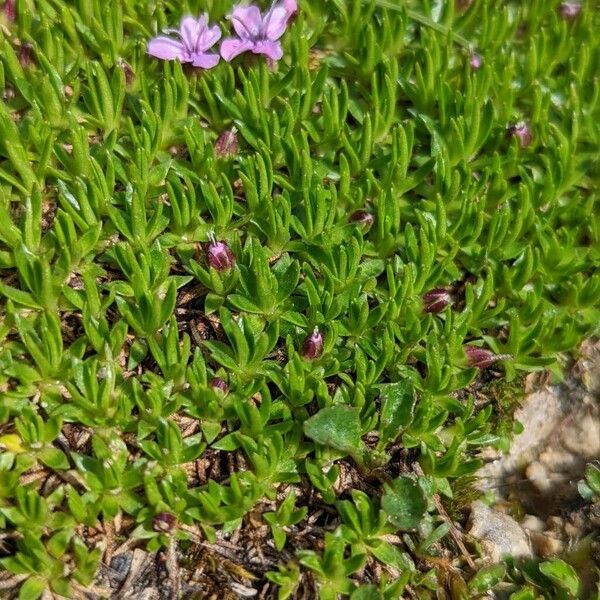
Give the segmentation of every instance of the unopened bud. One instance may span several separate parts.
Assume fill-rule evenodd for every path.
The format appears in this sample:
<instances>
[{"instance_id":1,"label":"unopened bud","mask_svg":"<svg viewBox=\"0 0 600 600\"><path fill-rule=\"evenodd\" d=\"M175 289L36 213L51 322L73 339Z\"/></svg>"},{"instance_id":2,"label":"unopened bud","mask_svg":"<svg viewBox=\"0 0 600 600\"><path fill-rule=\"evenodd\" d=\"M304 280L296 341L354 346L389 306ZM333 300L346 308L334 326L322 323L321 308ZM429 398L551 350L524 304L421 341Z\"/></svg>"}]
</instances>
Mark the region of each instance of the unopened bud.
<instances>
[{"instance_id":1,"label":"unopened bud","mask_svg":"<svg viewBox=\"0 0 600 600\"><path fill-rule=\"evenodd\" d=\"M526 123L520 122L510 128L509 131L510 135L518 139L520 144L521 148L527 148L531 144L533 137L531 131Z\"/></svg>"},{"instance_id":2,"label":"unopened bud","mask_svg":"<svg viewBox=\"0 0 600 600\"><path fill-rule=\"evenodd\" d=\"M373 214L367 211L363 210L359 210L352 213L349 218L349 222L354 223L361 226L366 232L370 229L374 222L374 218Z\"/></svg>"},{"instance_id":3,"label":"unopened bud","mask_svg":"<svg viewBox=\"0 0 600 600\"><path fill-rule=\"evenodd\" d=\"M445 309L452 301L452 298L448 291L444 288L435 288L424 294L422 298L423 302L424 311L428 313L438 313Z\"/></svg>"},{"instance_id":4,"label":"unopened bud","mask_svg":"<svg viewBox=\"0 0 600 600\"><path fill-rule=\"evenodd\" d=\"M484 369L490 366L502 358L502 356L494 354L494 353L487 349L474 346L466 345L464 349L469 366L480 369Z\"/></svg>"},{"instance_id":5,"label":"unopened bud","mask_svg":"<svg viewBox=\"0 0 600 600\"><path fill-rule=\"evenodd\" d=\"M33 46L31 43L25 42L20 47L18 55L19 61L22 67L26 69L31 65L32 61L32 54Z\"/></svg>"},{"instance_id":6,"label":"unopened bud","mask_svg":"<svg viewBox=\"0 0 600 600\"><path fill-rule=\"evenodd\" d=\"M16 0L5 0L5 1L2 7L2 11L9 22L15 22L17 17L16 6Z\"/></svg>"},{"instance_id":7,"label":"unopened bud","mask_svg":"<svg viewBox=\"0 0 600 600\"><path fill-rule=\"evenodd\" d=\"M237 133L235 128L225 131L217 138L214 148L216 156L224 158L237 155L239 151L239 145Z\"/></svg>"},{"instance_id":8,"label":"unopened bud","mask_svg":"<svg viewBox=\"0 0 600 600\"><path fill-rule=\"evenodd\" d=\"M233 253L227 244L222 241L213 241L209 243L207 250L209 264L218 271L225 271L229 270L234 266L236 261Z\"/></svg>"},{"instance_id":9,"label":"unopened bud","mask_svg":"<svg viewBox=\"0 0 600 600\"><path fill-rule=\"evenodd\" d=\"M229 390L228 384L222 378L218 377L214 377L210 382L209 386L215 390L218 390L224 394L227 394Z\"/></svg>"},{"instance_id":10,"label":"unopened bud","mask_svg":"<svg viewBox=\"0 0 600 600\"><path fill-rule=\"evenodd\" d=\"M131 66L129 63L121 58L118 59L118 65L123 72L125 78L125 82L126 86L130 86L134 79L135 75Z\"/></svg>"},{"instance_id":11,"label":"unopened bud","mask_svg":"<svg viewBox=\"0 0 600 600\"><path fill-rule=\"evenodd\" d=\"M579 14L582 8L581 4L574 2L563 2L559 7L559 13L562 18L570 21L575 19Z\"/></svg>"},{"instance_id":12,"label":"unopened bud","mask_svg":"<svg viewBox=\"0 0 600 600\"><path fill-rule=\"evenodd\" d=\"M172 513L166 512L157 513L153 519L152 526L153 531L160 533L166 533L171 532L174 528L176 524L177 519Z\"/></svg>"},{"instance_id":13,"label":"unopened bud","mask_svg":"<svg viewBox=\"0 0 600 600\"><path fill-rule=\"evenodd\" d=\"M322 355L324 347L324 341L323 336L316 326L314 330L305 340L302 346L301 353L304 359L313 360L318 358Z\"/></svg>"}]
</instances>

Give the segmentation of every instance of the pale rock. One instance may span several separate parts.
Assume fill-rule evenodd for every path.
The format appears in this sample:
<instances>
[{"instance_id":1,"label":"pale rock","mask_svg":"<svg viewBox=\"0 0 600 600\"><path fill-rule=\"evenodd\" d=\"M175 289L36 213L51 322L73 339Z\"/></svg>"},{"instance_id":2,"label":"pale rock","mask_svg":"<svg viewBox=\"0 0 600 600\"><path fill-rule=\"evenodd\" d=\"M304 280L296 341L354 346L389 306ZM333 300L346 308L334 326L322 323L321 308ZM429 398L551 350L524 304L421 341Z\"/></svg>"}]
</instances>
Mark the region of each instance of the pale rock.
<instances>
[{"instance_id":1,"label":"pale rock","mask_svg":"<svg viewBox=\"0 0 600 600\"><path fill-rule=\"evenodd\" d=\"M527 535L515 520L510 516L494 511L478 500L471 504L470 525L468 533L479 541L488 562L497 563L505 556L509 555L515 557L531 557L532 553Z\"/></svg>"}]
</instances>

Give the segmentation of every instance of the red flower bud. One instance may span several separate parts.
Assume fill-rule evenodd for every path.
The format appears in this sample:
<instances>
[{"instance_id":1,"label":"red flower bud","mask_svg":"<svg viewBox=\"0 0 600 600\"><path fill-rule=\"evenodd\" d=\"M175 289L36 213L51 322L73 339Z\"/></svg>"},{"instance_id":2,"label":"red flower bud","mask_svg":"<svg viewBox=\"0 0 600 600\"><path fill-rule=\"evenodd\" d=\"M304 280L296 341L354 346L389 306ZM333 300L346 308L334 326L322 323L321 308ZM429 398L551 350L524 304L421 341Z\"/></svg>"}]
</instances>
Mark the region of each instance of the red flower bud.
<instances>
[{"instance_id":1,"label":"red flower bud","mask_svg":"<svg viewBox=\"0 0 600 600\"><path fill-rule=\"evenodd\" d=\"M526 123L520 122L510 128L509 131L510 135L518 139L520 144L521 148L527 148L531 144L533 137L531 131Z\"/></svg>"},{"instance_id":2,"label":"red flower bud","mask_svg":"<svg viewBox=\"0 0 600 600\"><path fill-rule=\"evenodd\" d=\"M582 8L581 4L574 2L563 2L559 7L559 13L562 18L570 21L575 19L579 14Z\"/></svg>"},{"instance_id":3,"label":"red flower bud","mask_svg":"<svg viewBox=\"0 0 600 600\"><path fill-rule=\"evenodd\" d=\"M33 44L26 42L21 45L18 56L19 57L19 61L22 67L26 69L31 65L32 61L32 56Z\"/></svg>"},{"instance_id":4,"label":"red flower bud","mask_svg":"<svg viewBox=\"0 0 600 600\"><path fill-rule=\"evenodd\" d=\"M16 6L16 0L5 0L4 5L3 3L2 11L9 22L15 22L17 17Z\"/></svg>"},{"instance_id":5,"label":"red flower bud","mask_svg":"<svg viewBox=\"0 0 600 600\"><path fill-rule=\"evenodd\" d=\"M234 266L236 261L233 253L229 247L225 242L212 241L208 246L207 252L209 264L218 271L225 271L229 270Z\"/></svg>"},{"instance_id":6,"label":"red flower bud","mask_svg":"<svg viewBox=\"0 0 600 600\"><path fill-rule=\"evenodd\" d=\"M172 531L176 525L177 520L174 514L166 512L160 512L155 515L153 519L152 526L153 531L160 533L167 533Z\"/></svg>"},{"instance_id":7,"label":"red flower bud","mask_svg":"<svg viewBox=\"0 0 600 600\"><path fill-rule=\"evenodd\" d=\"M444 288L435 288L424 294L422 298L423 301L424 311L428 313L438 313L445 309L452 302L452 298L448 291Z\"/></svg>"},{"instance_id":8,"label":"red flower bud","mask_svg":"<svg viewBox=\"0 0 600 600\"><path fill-rule=\"evenodd\" d=\"M301 353L304 359L313 360L318 358L322 355L324 347L324 341L323 336L316 326L311 335L306 338L302 346Z\"/></svg>"},{"instance_id":9,"label":"red flower bud","mask_svg":"<svg viewBox=\"0 0 600 600\"><path fill-rule=\"evenodd\" d=\"M349 218L349 223L354 223L361 226L366 232L370 229L374 222L374 218L373 214L367 211L363 210L359 210L352 213Z\"/></svg>"},{"instance_id":10,"label":"red flower bud","mask_svg":"<svg viewBox=\"0 0 600 600\"><path fill-rule=\"evenodd\" d=\"M210 382L209 386L216 391L218 390L224 394L227 394L229 390L228 384L220 377L214 377Z\"/></svg>"},{"instance_id":11,"label":"red flower bud","mask_svg":"<svg viewBox=\"0 0 600 600\"><path fill-rule=\"evenodd\" d=\"M490 366L503 357L495 354L489 350L482 348L468 345L463 347L470 367L474 367L480 369L484 369Z\"/></svg>"},{"instance_id":12,"label":"red flower bud","mask_svg":"<svg viewBox=\"0 0 600 600\"><path fill-rule=\"evenodd\" d=\"M216 156L224 158L237 155L239 151L238 137L235 128L225 131L217 138L214 148Z\"/></svg>"}]
</instances>

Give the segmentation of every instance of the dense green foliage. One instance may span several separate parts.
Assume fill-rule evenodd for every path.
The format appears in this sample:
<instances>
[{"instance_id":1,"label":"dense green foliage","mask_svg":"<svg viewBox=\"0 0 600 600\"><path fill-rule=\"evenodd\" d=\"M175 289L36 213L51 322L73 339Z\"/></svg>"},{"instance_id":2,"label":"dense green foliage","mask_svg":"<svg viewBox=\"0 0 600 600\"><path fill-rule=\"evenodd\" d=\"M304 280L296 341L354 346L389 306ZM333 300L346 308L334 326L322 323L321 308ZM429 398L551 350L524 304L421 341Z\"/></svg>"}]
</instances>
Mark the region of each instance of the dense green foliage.
<instances>
[{"instance_id":1,"label":"dense green foliage","mask_svg":"<svg viewBox=\"0 0 600 600\"><path fill-rule=\"evenodd\" d=\"M260 58L245 56L207 71L148 58L144 46L157 31L177 25L182 14L207 10L226 29L231 0L16 0L17 21L4 17L0 54L0 440L0 516L2 565L20 578L22 598L37 598L47 586L66 597L92 581L102 552L87 540L85 530L124 516L120 537L144 537L152 550L202 537L214 541L239 528L255 507L269 527L268 542L280 551L317 503L328 508L332 524L320 545L299 541L289 546L296 559L260 577L277 585L282 599L313 577L323 598L398 598L407 584L423 598L449 581L436 556L453 542L432 498L452 498L454 482L466 480L478 467L477 450L490 445L506 449L513 425L498 418L495 402L476 404L468 387L500 376L511 382L524 373L549 368L560 374L561 361L600 321L600 203L598 194L600 123L600 23L591 1L574 20L562 19L555 1L422 2L303 0L296 20L282 38L286 55L272 69ZM236 266L219 271L207 262L207 244L213 235L231 247ZM487 370L471 367L464 346L481 346L496 354ZM539 593L551 593L562 563L539 566ZM483 592L505 577L505 570L474 575L469 593ZM443 311L428 313L424 293L444 287L450 296ZM235 127L240 147L226 156L215 149L216 138ZM323 352L307 359L306 341L317 326L323 337ZM203 480L192 467L203 460L215 467ZM525 121L532 140L522 140L511 127ZM358 209L374 216L372 223L349 218ZM453 575L456 590L474 574ZM469 63L474 49L483 60L479 69ZM575 594L578 589L560 584L561 594Z\"/></svg>"}]
</instances>

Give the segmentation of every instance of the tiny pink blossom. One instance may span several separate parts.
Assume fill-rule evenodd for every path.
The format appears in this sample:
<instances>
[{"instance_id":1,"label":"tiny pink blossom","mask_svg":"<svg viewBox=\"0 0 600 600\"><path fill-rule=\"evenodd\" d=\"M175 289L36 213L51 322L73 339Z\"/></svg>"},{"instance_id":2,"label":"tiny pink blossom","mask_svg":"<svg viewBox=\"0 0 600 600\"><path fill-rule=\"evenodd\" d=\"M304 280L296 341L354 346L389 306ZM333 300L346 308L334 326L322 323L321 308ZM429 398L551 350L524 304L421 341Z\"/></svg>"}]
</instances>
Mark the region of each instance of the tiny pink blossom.
<instances>
[{"instance_id":1,"label":"tiny pink blossom","mask_svg":"<svg viewBox=\"0 0 600 600\"><path fill-rule=\"evenodd\" d=\"M579 14L582 7L580 3L574 2L563 2L559 8L560 15L563 19L568 20L572 20L576 18Z\"/></svg>"},{"instance_id":2,"label":"tiny pink blossom","mask_svg":"<svg viewBox=\"0 0 600 600\"><path fill-rule=\"evenodd\" d=\"M179 29L171 32L175 33L176 37L158 36L149 41L147 51L151 56L165 60L178 60L183 63L190 63L195 67L206 69L214 68L220 60L219 54L206 52L218 42L221 37L221 31L218 25L208 26L208 16L205 12L196 19L189 15L182 18Z\"/></svg>"},{"instance_id":3,"label":"tiny pink blossom","mask_svg":"<svg viewBox=\"0 0 600 600\"><path fill-rule=\"evenodd\" d=\"M521 148L527 148L531 143L533 139L533 136L529 127L525 122L520 122L513 126L509 128L509 132L511 136L518 139L520 144Z\"/></svg>"},{"instance_id":4,"label":"tiny pink blossom","mask_svg":"<svg viewBox=\"0 0 600 600\"><path fill-rule=\"evenodd\" d=\"M470 59L469 63L471 67L473 70L477 70L482 66L483 62L483 60L481 56L476 53L472 53L470 57Z\"/></svg>"},{"instance_id":5,"label":"tiny pink blossom","mask_svg":"<svg viewBox=\"0 0 600 600\"><path fill-rule=\"evenodd\" d=\"M238 37L225 38L221 45L221 56L228 62L237 56L245 52L251 52L255 54L263 54L271 61L278 61L284 54L279 40L283 34L290 20L296 13L298 9L296 0L284 0L275 4L263 15L258 7L254 5L243 6L238 4L233 10L229 18Z\"/></svg>"}]
</instances>

